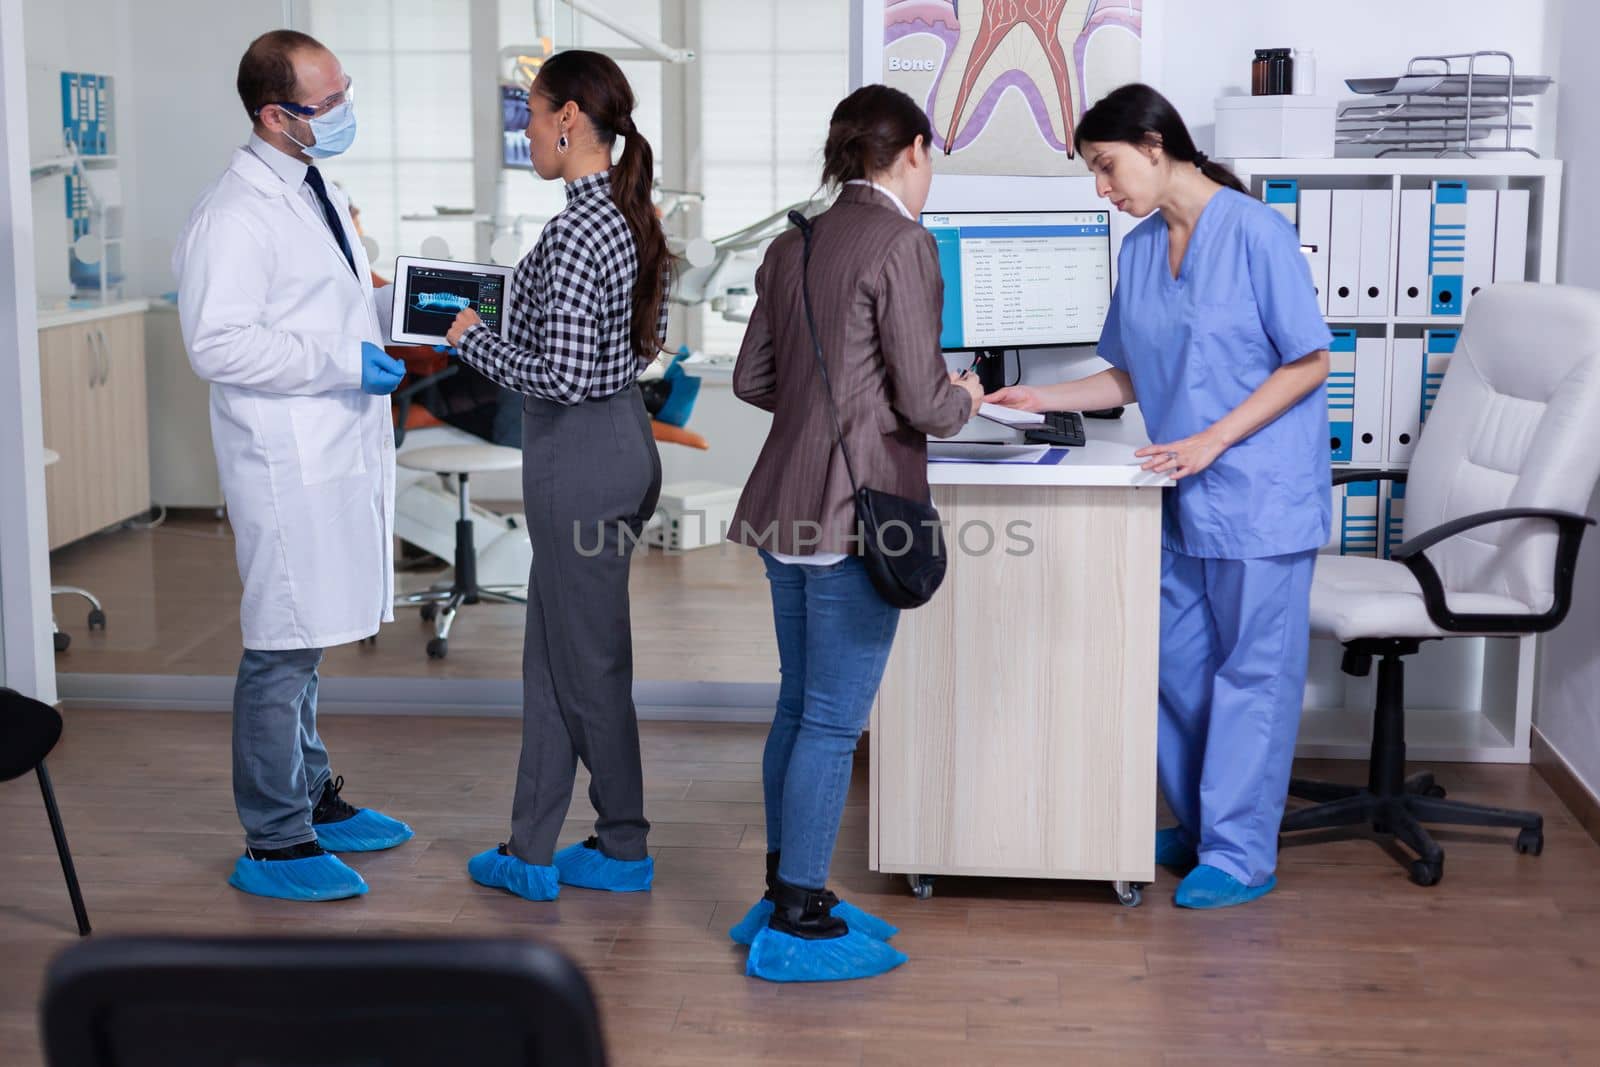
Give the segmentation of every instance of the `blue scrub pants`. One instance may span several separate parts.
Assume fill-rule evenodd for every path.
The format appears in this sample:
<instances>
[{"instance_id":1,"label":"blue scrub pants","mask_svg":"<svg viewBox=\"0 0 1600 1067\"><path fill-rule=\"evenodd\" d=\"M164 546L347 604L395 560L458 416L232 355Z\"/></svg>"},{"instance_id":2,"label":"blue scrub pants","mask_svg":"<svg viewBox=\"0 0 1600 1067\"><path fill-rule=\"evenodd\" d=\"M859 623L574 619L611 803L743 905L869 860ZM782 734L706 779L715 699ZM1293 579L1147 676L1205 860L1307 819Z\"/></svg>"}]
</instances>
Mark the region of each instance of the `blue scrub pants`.
<instances>
[{"instance_id":1,"label":"blue scrub pants","mask_svg":"<svg viewBox=\"0 0 1600 1067\"><path fill-rule=\"evenodd\" d=\"M1278 830L1283 812L1303 700L1309 641L1309 596L1316 555L1313 551L1256 559L1209 559L1163 551L1158 744L1158 771L1161 789L1187 840L1197 847L1201 863L1216 867L1249 886L1261 885L1274 873Z\"/></svg>"}]
</instances>

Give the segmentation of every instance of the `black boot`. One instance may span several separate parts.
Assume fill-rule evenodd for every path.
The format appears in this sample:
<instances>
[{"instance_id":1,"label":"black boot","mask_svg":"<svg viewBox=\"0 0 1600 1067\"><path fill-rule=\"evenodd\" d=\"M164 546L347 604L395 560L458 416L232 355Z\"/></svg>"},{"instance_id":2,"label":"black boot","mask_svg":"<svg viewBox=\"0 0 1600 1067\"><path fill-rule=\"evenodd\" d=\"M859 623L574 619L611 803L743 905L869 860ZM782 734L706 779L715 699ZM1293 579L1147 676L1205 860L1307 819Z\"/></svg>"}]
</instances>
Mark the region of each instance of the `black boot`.
<instances>
[{"instance_id":1,"label":"black boot","mask_svg":"<svg viewBox=\"0 0 1600 1067\"><path fill-rule=\"evenodd\" d=\"M766 853L766 890L762 898L775 904L774 887L779 883L778 872L780 862L781 850L774 850ZM839 903L839 898L830 890L824 888L821 892L829 910Z\"/></svg>"},{"instance_id":2,"label":"black boot","mask_svg":"<svg viewBox=\"0 0 1600 1067\"><path fill-rule=\"evenodd\" d=\"M770 892L775 909L768 923L771 929L807 940L826 940L842 938L849 932L847 924L830 913L836 899L824 889L807 889L784 882L773 873ZM769 862L776 871L776 860L769 857Z\"/></svg>"}]
</instances>

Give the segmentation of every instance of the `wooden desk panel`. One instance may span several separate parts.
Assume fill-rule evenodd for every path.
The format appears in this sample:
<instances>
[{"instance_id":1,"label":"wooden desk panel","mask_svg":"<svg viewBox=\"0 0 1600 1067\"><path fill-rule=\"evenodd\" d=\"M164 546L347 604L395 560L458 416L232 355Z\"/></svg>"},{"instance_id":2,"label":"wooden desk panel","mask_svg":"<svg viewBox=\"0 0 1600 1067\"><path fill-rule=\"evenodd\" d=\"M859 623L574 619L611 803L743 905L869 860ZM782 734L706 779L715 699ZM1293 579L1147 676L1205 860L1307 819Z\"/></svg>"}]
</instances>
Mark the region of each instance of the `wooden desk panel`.
<instances>
[{"instance_id":1,"label":"wooden desk panel","mask_svg":"<svg viewBox=\"0 0 1600 1067\"><path fill-rule=\"evenodd\" d=\"M934 501L951 525L952 558L946 583L930 605L904 614L872 719L870 862L883 872L1150 881L1153 877L1161 491L1157 488L947 485L934 487ZM1006 531L1021 522L1034 547L1018 555ZM984 554L983 527L996 534L995 548Z\"/></svg>"}]
</instances>

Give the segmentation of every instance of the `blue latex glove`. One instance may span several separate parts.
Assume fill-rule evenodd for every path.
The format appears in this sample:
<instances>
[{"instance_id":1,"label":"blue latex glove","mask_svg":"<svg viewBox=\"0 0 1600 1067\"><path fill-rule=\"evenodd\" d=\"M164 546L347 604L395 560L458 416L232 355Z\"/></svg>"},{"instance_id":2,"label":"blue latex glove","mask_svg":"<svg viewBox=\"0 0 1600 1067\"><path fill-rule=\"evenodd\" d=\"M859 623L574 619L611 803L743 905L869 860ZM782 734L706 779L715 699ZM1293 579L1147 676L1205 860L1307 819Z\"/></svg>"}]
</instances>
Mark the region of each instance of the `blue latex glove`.
<instances>
[{"instance_id":1,"label":"blue latex glove","mask_svg":"<svg viewBox=\"0 0 1600 1067\"><path fill-rule=\"evenodd\" d=\"M457 358L461 355L457 348L444 344L432 346L434 351L445 354L453 358Z\"/></svg>"},{"instance_id":2,"label":"blue latex glove","mask_svg":"<svg viewBox=\"0 0 1600 1067\"><path fill-rule=\"evenodd\" d=\"M370 342L363 342L361 387L364 392L373 395L388 395L398 387L406 372L404 362L391 356L380 347Z\"/></svg>"}]
</instances>

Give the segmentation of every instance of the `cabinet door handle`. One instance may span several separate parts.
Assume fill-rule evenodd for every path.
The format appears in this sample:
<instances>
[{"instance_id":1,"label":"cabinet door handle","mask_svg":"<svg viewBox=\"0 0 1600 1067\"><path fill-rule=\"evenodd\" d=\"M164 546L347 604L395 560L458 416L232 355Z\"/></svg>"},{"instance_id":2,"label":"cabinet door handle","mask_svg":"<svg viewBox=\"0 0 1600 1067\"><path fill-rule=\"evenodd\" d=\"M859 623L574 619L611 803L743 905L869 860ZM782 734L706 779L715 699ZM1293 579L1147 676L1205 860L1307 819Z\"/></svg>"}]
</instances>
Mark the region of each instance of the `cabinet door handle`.
<instances>
[{"instance_id":1,"label":"cabinet door handle","mask_svg":"<svg viewBox=\"0 0 1600 1067\"><path fill-rule=\"evenodd\" d=\"M101 384L104 385L108 383L112 367L111 357L109 351L109 344L102 330L96 329L96 334L99 340L100 350L103 369L101 375Z\"/></svg>"},{"instance_id":2,"label":"cabinet door handle","mask_svg":"<svg viewBox=\"0 0 1600 1067\"><path fill-rule=\"evenodd\" d=\"M99 371L99 354L95 342L93 331L85 330L85 338L88 345L90 359L88 385L91 389L98 385Z\"/></svg>"}]
</instances>

